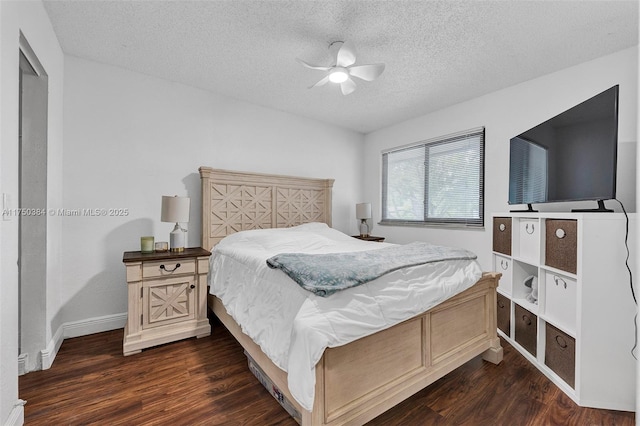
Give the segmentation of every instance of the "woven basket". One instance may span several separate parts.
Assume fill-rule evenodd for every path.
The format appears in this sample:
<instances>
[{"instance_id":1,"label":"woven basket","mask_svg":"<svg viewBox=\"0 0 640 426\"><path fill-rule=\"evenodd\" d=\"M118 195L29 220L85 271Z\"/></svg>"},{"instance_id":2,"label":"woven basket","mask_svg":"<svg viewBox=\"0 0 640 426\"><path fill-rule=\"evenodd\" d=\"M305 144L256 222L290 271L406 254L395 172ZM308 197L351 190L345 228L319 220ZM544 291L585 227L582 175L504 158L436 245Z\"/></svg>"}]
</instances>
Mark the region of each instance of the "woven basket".
<instances>
[{"instance_id":1,"label":"woven basket","mask_svg":"<svg viewBox=\"0 0 640 426\"><path fill-rule=\"evenodd\" d=\"M524 308L516 304L515 307L515 340L532 355L536 356L537 344L537 316Z\"/></svg>"},{"instance_id":2,"label":"woven basket","mask_svg":"<svg viewBox=\"0 0 640 426\"><path fill-rule=\"evenodd\" d=\"M566 220L548 219L546 223L545 254L545 264L558 269L575 274L577 270L577 220Z\"/></svg>"},{"instance_id":3,"label":"woven basket","mask_svg":"<svg viewBox=\"0 0 640 426\"><path fill-rule=\"evenodd\" d=\"M508 217L494 217L493 222L493 250L510 256L511 254L512 219Z\"/></svg>"},{"instance_id":4,"label":"woven basket","mask_svg":"<svg viewBox=\"0 0 640 426\"><path fill-rule=\"evenodd\" d=\"M546 322L545 355L545 364L550 368L569 385L573 388L575 387L575 339Z\"/></svg>"}]
</instances>

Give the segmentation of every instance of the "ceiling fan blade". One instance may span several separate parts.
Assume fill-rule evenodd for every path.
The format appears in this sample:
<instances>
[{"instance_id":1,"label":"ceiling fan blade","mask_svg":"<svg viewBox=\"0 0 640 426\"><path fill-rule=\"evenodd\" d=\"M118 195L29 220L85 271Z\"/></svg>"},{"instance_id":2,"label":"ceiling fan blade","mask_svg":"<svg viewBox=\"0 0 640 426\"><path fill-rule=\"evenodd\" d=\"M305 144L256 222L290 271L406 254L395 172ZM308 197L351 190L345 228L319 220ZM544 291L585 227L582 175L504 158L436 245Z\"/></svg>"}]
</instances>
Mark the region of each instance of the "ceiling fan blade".
<instances>
[{"instance_id":1,"label":"ceiling fan blade","mask_svg":"<svg viewBox=\"0 0 640 426\"><path fill-rule=\"evenodd\" d=\"M373 64L357 66L352 67L348 69L351 76L356 77L362 79L366 81L372 81L381 75L385 68L385 64L380 63L378 64Z\"/></svg>"},{"instance_id":2,"label":"ceiling fan blade","mask_svg":"<svg viewBox=\"0 0 640 426\"><path fill-rule=\"evenodd\" d=\"M304 66L311 69L315 69L325 71L327 71L332 68L331 67L319 66L309 64L302 60L298 58L295 59Z\"/></svg>"},{"instance_id":3,"label":"ceiling fan blade","mask_svg":"<svg viewBox=\"0 0 640 426\"><path fill-rule=\"evenodd\" d=\"M354 44L349 41L344 42L338 51L336 61L336 66L347 67L354 64L356 60L356 56Z\"/></svg>"},{"instance_id":4,"label":"ceiling fan blade","mask_svg":"<svg viewBox=\"0 0 640 426\"><path fill-rule=\"evenodd\" d=\"M319 86L321 86L325 84L329 81L329 75L326 75L326 76L313 85L308 88L310 89Z\"/></svg>"},{"instance_id":5,"label":"ceiling fan blade","mask_svg":"<svg viewBox=\"0 0 640 426\"><path fill-rule=\"evenodd\" d=\"M341 90L343 95L347 95L351 93L356 89L356 85L354 81L350 78L345 81L341 83L340 84Z\"/></svg>"}]
</instances>

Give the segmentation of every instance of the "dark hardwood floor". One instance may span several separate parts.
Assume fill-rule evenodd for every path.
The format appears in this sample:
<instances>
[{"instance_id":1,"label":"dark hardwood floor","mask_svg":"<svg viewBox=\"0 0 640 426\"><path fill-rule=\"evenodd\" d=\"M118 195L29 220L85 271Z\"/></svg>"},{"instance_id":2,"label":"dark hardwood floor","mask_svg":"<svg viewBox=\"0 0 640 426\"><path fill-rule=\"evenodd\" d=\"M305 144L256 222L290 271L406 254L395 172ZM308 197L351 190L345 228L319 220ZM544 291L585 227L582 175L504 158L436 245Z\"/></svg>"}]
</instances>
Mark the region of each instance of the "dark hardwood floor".
<instances>
[{"instance_id":1,"label":"dark hardwood floor","mask_svg":"<svg viewBox=\"0 0 640 426\"><path fill-rule=\"evenodd\" d=\"M123 329L65 340L50 370L30 373L19 378L20 398L26 400L25 425L297 425L250 373L240 346L221 324L214 322L212 335L207 338L185 340L145 350L139 354L127 357L122 356ZM634 425L634 413L580 408L509 345L503 341L505 356L503 362L497 366L476 358L377 418L369 425Z\"/></svg>"}]
</instances>

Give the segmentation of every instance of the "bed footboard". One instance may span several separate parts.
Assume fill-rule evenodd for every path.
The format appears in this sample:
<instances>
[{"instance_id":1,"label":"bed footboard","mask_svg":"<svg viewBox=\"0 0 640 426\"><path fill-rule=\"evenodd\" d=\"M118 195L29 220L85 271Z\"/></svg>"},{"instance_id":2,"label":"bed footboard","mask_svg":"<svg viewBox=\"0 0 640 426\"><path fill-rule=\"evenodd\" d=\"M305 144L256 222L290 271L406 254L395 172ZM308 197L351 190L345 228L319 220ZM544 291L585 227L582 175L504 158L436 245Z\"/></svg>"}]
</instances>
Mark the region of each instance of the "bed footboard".
<instances>
[{"instance_id":1,"label":"bed footboard","mask_svg":"<svg viewBox=\"0 0 640 426\"><path fill-rule=\"evenodd\" d=\"M316 367L316 387L313 411L309 412L297 404L288 391L286 373L275 366L253 341L241 331L239 327L226 312L219 299L211 296L210 305L215 313L282 393L301 414L301 425L362 425L478 355L482 355L484 359L496 364L502 361L502 349L496 330L496 289L501 273L486 273L474 286L424 313L390 328L340 347L326 349L322 358Z\"/></svg>"}]
</instances>

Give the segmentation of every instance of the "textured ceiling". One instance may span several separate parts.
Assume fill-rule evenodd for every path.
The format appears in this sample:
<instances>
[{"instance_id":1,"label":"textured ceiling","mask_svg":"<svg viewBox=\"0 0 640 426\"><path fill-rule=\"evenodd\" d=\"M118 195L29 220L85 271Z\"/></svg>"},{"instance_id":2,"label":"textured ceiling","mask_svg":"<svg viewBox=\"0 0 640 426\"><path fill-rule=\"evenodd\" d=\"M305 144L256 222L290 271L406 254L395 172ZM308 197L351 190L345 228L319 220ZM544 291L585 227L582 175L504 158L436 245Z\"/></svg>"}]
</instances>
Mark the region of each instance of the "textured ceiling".
<instances>
[{"instance_id":1,"label":"textured ceiling","mask_svg":"<svg viewBox=\"0 0 640 426\"><path fill-rule=\"evenodd\" d=\"M365 133L573 65L638 44L638 1L242 1L79 1L55 0L44 2L63 51L68 54L117 66L208 90L245 101L312 118ZM306 88L323 77L323 72L304 68L295 61L296 56L313 64L330 65L332 61L328 45L335 40L352 40L357 50L357 64L384 62L387 70L374 82L357 81L357 91L345 97L334 84L312 89Z\"/></svg>"}]
</instances>

